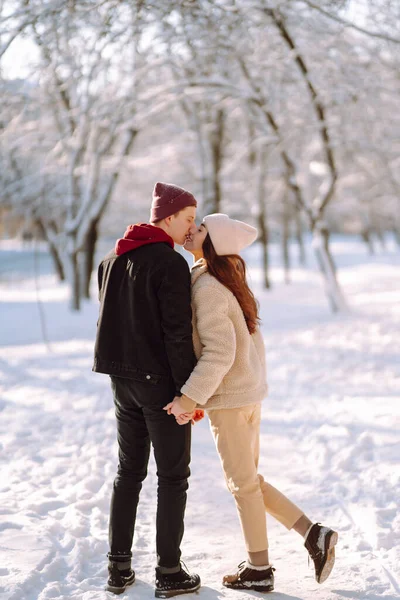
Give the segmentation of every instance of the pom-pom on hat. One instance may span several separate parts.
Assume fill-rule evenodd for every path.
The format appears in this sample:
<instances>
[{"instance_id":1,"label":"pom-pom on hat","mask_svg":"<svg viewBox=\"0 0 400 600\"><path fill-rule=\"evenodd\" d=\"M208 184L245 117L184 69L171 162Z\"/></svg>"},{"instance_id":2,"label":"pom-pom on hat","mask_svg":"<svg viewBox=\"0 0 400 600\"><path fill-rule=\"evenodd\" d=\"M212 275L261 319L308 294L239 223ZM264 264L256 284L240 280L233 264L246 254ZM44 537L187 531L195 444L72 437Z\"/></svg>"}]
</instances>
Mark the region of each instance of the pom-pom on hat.
<instances>
[{"instance_id":1,"label":"pom-pom on hat","mask_svg":"<svg viewBox=\"0 0 400 600\"><path fill-rule=\"evenodd\" d=\"M197 201L191 193L180 187L167 183L157 182L154 187L152 199L150 223L154 223L170 216L189 206L197 207Z\"/></svg>"},{"instance_id":2,"label":"pom-pom on hat","mask_svg":"<svg viewBox=\"0 0 400 600\"><path fill-rule=\"evenodd\" d=\"M258 234L257 229L243 222L229 218L226 214L215 213L206 216L203 220L217 255L221 256L233 254L239 254L241 250L250 245L254 242Z\"/></svg>"}]
</instances>

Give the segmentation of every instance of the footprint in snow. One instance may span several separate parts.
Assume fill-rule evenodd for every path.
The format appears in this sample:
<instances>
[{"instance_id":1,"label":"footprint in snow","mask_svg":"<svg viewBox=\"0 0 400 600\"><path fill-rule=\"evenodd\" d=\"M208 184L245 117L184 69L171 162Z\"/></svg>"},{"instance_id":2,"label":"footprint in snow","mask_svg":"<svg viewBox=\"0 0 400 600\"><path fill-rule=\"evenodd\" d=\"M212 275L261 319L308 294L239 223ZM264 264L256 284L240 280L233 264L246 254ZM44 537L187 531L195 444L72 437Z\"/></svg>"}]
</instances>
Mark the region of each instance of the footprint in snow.
<instances>
[{"instance_id":1,"label":"footprint in snow","mask_svg":"<svg viewBox=\"0 0 400 600\"><path fill-rule=\"evenodd\" d=\"M11 522L5 522L0 524L0 531L3 531L9 529L14 529L21 530L23 527L23 525L17 523Z\"/></svg>"}]
</instances>

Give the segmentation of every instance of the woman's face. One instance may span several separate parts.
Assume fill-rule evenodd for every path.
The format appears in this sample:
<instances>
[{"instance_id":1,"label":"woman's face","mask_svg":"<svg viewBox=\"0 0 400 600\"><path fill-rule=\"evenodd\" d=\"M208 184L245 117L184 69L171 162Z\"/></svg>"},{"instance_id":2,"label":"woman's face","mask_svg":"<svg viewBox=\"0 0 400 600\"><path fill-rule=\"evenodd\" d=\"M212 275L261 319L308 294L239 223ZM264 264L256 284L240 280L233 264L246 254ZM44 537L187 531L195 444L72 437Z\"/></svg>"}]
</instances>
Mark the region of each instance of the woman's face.
<instances>
[{"instance_id":1,"label":"woman's face","mask_svg":"<svg viewBox=\"0 0 400 600\"><path fill-rule=\"evenodd\" d=\"M192 252L201 251L203 244L208 232L204 223L202 223L198 228L188 236L186 241L184 245L185 250Z\"/></svg>"}]
</instances>

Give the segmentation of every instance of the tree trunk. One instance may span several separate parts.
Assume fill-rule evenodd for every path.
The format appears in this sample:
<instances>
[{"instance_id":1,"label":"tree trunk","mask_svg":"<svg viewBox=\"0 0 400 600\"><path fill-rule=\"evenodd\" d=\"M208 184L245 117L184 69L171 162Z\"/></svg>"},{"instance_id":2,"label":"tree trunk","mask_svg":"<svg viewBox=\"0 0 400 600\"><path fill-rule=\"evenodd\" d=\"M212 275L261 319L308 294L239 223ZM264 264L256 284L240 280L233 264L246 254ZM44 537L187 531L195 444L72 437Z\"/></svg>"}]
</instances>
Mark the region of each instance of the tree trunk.
<instances>
[{"instance_id":1,"label":"tree trunk","mask_svg":"<svg viewBox=\"0 0 400 600\"><path fill-rule=\"evenodd\" d=\"M75 311L79 311L81 306L81 289L79 262L79 254L76 248L75 241L76 241L74 236L70 236L67 252L68 268L68 272L70 284L71 295L70 300L71 310Z\"/></svg>"},{"instance_id":2,"label":"tree trunk","mask_svg":"<svg viewBox=\"0 0 400 600\"><path fill-rule=\"evenodd\" d=\"M91 278L94 266L94 261L96 248L98 237L98 229L99 221L95 219L91 224L86 236L83 255L82 276L82 296L87 299L90 299L90 288Z\"/></svg>"},{"instance_id":3,"label":"tree trunk","mask_svg":"<svg viewBox=\"0 0 400 600\"><path fill-rule=\"evenodd\" d=\"M400 227L393 227L392 230L393 234L395 238L395 240L398 246L400 247Z\"/></svg>"},{"instance_id":4,"label":"tree trunk","mask_svg":"<svg viewBox=\"0 0 400 600\"><path fill-rule=\"evenodd\" d=\"M265 147L261 147L258 154L258 170L257 193L259 211L258 212L258 224L260 232L260 241L262 246L263 260L263 284L266 289L271 289L271 284L269 276L269 232L267 224L267 216L265 196L265 184L266 168L267 152Z\"/></svg>"},{"instance_id":5,"label":"tree trunk","mask_svg":"<svg viewBox=\"0 0 400 600\"><path fill-rule=\"evenodd\" d=\"M370 255L374 255L375 251L373 241L371 234L371 231L369 227L366 227L362 230L361 235L362 239L367 245L369 252Z\"/></svg>"},{"instance_id":6,"label":"tree trunk","mask_svg":"<svg viewBox=\"0 0 400 600\"><path fill-rule=\"evenodd\" d=\"M55 270L56 273L60 282L65 281L65 272L63 264L59 253L57 248L53 242L49 238L45 226L40 218L36 218L35 223L40 235L48 244L50 254L52 258ZM56 230L55 225L53 225L54 232Z\"/></svg>"},{"instance_id":7,"label":"tree trunk","mask_svg":"<svg viewBox=\"0 0 400 600\"><path fill-rule=\"evenodd\" d=\"M284 167L284 175L287 186L293 193L297 207L303 209L310 222L310 228L313 233L313 240L319 266L324 276L325 287L333 310L347 310L346 304L332 268L333 260L327 255L326 246L321 233L316 233L318 226L322 221L323 214L334 193L337 174L328 131L325 120L324 109L318 100L314 105L321 127L321 133L326 161L330 171L330 176L324 183L320 190L318 201L314 200L317 210L312 209L312 205L304 200L302 191L297 180L297 167L285 148L279 124L273 113L267 105L267 101L263 96L258 84L255 84L243 60L239 59L240 66L245 77L257 95L252 101L254 105L258 107L266 122L276 135L280 143L280 154ZM318 98L310 80L307 77L307 84L314 98ZM305 66L301 60L303 74ZM279 18L279 28L283 25ZM298 56L297 48L294 56ZM270 9L264 9L271 13Z\"/></svg>"},{"instance_id":8,"label":"tree trunk","mask_svg":"<svg viewBox=\"0 0 400 600\"><path fill-rule=\"evenodd\" d=\"M263 284L266 289L270 289L271 285L269 277L269 250L268 246L269 240L269 235L268 228L265 221L265 214L259 214L258 219L258 225L260 232L260 241L262 246L263 268Z\"/></svg>"},{"instance_id":9,"label":"tree trunk","mask_svg":"<svg viewBox=\"0 0 400 600\"><path fill-rule=\"evenodd\" d=\"M295 236L297 241L298 249L298 260L300 265L304 267L306 266L306 257L304 241L304 235L303 224L301 214L297 207L294 207Z\"/></svg>"},{"instance_id":10,"label":"tree trunk","mask_svg":"<svg viewBox=\"0 0 400 600\"><path fill-rule=\"evenodd\" d=\"M221 198L220 175L220 170L222 165L223 155L223 142L225 119L224 110L218 109L213 119L212 128L209 135L210 157L211 162L209 172L210 179L207 186L207 195L205 199L205 208L206 214L215 212L219 213L221 210Z\"/></svg>"},{"instance_id":11,"label":"tree trunk","mask_svg":"<svg viewBox=\"0 0 400 600\"><path fill-rule=\"evenodd\" d=\"M50 243L49 244L49 249L53 262L56 273L59 280L61 282L65 281L65 274L64 267L58 252L57 249L54 244Z\"/></svg>"},{"instance_id":12,"label":"tree trunk","mask_svg":"<svg viewBox=\"0 0 400 600\"><path fill-rule=\"evenodd\" d=\"M324 248L326 255L328 258L331 268L335 275L335 280L336 278L337 268L332 255L330 251L329 243L330 241L330 232L328 228L324 222L321 228L321 229L323 236L324 244Z\"/></svg>"},{"instance_id":13,"label":"tree trunk","mask_svg":"<svg viewBox=\"0 0 400 600\"><path fill-rule=\"evenodd\" d=\"M208 187L209 183L207 175L207 160L206 135L202 128L202 124L200 114L200 105L195 103L192 110L185 105L186 99L182 105L185 113L189 120L190 126L196 131L198 146L197 144L200 163L201 175L201 186L203 203L206 204L206 200L208 197Z\"/></svg>"},{"instance_id":14,"label":"tree trunk","mask_svg":"<svg viewBox=\"0 0 400 600\"><path fill-rule=\"evenodd\" d=\"M313 230L313 239L312 243L319 268L324 279L325 288L331 308L333 312L346 312L348 309L337 280L335 264L329 248L329 231L325 223L321 221L317 221Z\"/></svg>"},{"instance_id":15,"label":"tree trunk","mask_svg":"<svg viewBox=\"0 0 400 600\"><path fill-rule=\"evenodd\" d=\"M289 191L285 190L283 200L282 225L282 251L284 267L284 279L286 284L290 284L290 254L289 250L290 228L290 209L288 205L288 192Z\"/></svg>"},{"instance_id":16,"label":"tree trunk","mask_svg":"<svg viewBox=\"0 0 400 600\"><path fill-rule=\"evenodd\" d=\"M381 226L379 225L378 224L375 228L375 232L376 236L380 243L382 251L386 251L386 241L384 232Z\"/></svg>"}]
</instances>

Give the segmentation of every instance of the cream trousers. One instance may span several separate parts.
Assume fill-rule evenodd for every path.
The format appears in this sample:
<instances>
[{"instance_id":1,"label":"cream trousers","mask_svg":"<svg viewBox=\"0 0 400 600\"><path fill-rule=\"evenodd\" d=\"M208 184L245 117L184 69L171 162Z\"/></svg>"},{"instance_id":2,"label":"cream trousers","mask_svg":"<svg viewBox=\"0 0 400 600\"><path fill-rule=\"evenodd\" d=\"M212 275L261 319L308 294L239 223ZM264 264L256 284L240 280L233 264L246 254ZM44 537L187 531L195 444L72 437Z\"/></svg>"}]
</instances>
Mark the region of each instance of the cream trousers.
<instances>
[{"instance_id":1,"label":"cream trousers","mask_svg":"<svg viewBox=\"0 0 400 600\"><path fill-rule=\"evenodd\" d=\"M304 513L278 490L264 480L263 476L258 473L259 451L259 437L261 414L261 404L254 404L238 408L226 409L218 409L207 411L212 431L223 469L227 485L235 500L248 552L259 552L268 548L266 517L266 511L283 524L286 528L290 529Z\"/></svg>"}]
</instances>

